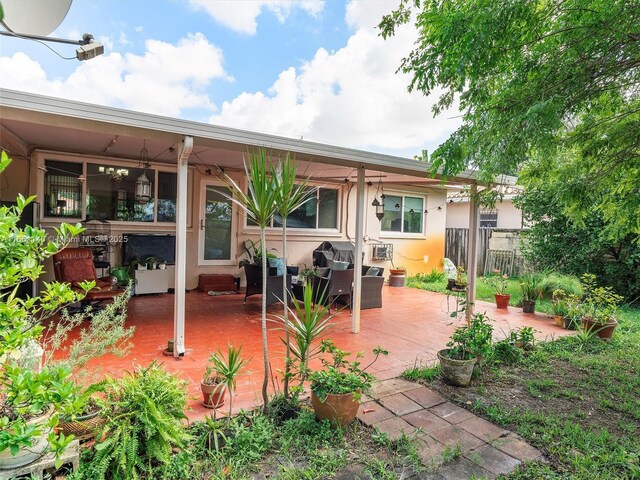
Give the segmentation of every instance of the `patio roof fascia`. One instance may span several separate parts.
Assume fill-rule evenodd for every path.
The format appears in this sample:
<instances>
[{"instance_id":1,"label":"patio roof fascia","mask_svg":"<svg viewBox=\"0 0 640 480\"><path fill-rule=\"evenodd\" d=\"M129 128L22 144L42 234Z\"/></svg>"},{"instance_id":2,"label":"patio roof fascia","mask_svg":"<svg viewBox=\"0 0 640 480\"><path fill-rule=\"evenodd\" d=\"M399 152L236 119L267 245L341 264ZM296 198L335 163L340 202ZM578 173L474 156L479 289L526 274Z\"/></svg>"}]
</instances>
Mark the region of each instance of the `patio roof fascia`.
<instances>
[{"instance_id":1,"label":"patio roof fascia","mask_svg":"<svg viewBox=\"0 0 640 480\"><path fill-rule=\"evenodd\" d=\"M6 89L0 89L0 118L43 123L94 132L145 136L149 138L179 142L185 135L193 137L195 146L226 146L235 149L249 145L266 146L275 150L294 152L299 160L353 167L357 169L362 164L368 169L419 177L428 177L431 164L406 158L273 135L121 109ZM482 184L475 171L466 170L455 177L446 179L448 183L472 184ZM517 178L503 175L496 184L515 185ZM439 179L440 175L433 177Z\"/></svg>"}]
</instances>

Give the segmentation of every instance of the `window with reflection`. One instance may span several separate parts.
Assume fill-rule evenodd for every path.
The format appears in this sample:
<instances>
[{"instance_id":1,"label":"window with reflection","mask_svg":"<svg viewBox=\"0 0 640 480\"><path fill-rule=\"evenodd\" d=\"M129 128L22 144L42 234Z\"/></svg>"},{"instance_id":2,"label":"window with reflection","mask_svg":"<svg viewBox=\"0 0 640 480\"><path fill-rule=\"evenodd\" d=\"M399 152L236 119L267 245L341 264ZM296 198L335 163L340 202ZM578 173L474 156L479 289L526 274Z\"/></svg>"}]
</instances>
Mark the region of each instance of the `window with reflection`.
<instances>
[{"instance_id":1,"label":"window with reflection","mask_svg":"<svg viewBox=\"0 0 640 480\"><path fill-rule=\"evenodd\" d=\"M386 195L384 199L384 215L381 221L381 232L417 234L422 234L424 226L424 198L420 197L393 195Z\"/></svg>"}]
</instances>

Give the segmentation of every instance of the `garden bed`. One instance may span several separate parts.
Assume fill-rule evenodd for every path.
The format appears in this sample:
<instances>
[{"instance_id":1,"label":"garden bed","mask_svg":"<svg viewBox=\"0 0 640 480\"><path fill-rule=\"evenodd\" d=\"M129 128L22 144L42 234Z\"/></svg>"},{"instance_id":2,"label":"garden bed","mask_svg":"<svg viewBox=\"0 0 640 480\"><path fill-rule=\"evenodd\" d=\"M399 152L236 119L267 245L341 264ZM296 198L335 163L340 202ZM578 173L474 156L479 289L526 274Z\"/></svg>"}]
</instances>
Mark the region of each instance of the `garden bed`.
<instances>
[{"instance_id":1,"label":"garden bed","mask_svg":"<svg viewBox=\"0 0 640 480\"><path fill-rule=\"evenodd\" d=\"M411 379L419 379L456 403L493 422L515 431L543 452L549 463L531 465L507 478L558 478L566 474L574 478L640 478L640 446L637 441L640 430L640 377L640 353L637 347L640 340L640 310L624 309L621 320L621 328L610 344L596 339L584 341L577 337L567 337L556 341L539 344L537 349L514 365L499 364L484 368L468 388L459 388L446 384L433 368L415 369L405 374Z\"/></svg>"}]
</instances>

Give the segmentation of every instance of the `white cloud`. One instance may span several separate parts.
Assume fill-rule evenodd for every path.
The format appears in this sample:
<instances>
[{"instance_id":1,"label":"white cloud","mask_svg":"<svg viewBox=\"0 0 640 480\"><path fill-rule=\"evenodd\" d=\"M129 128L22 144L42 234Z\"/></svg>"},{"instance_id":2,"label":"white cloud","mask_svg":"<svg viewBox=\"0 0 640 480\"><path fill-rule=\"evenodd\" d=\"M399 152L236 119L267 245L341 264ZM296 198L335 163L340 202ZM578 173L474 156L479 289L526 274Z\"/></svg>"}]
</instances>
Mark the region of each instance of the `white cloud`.
<instances>
[{"instance_id":1,"label":"white cloud","mask_svg":"<svg viewBox=\"0 0 640 480\"><path fill-rule=\"evenodd\" d=\"M216 111L204 88L214 79L232 80L223 67L223 52L212 44L200 33L181 39L176 45L148 39L144 55L110 53L82 63L65 79L50 79L40 64L20 52L10 57L0 57L0 71L12 71L12 75L0 75L0 86L7 88L101 104L117 106L133 110L179 117L183 110L195 108Z\"/></svg>"},{"instance_id":2,"label":"white cloud","mask_svg":"<svg viewBox=\"0 0 640 480\"><path fill-rule=\"evenodd\" d=\"M267 92L243 93L231 101L224 102L219 112L210 118L211 123L295 137L364 149L412 156L425 148L432 150L457 128L460 121L451 117L458 113L444 114L434 119L430 109L436 98L427 99L419 92L408 93L407 88L410 79L407 75L395 73L403 56L409 53L417 34L411 25L399 29L395 37L384 41L374 28L383 14L395 7L394 2L351 2L347 9L347 21L355 31L345 47L332 54L320 48L313 58L297 70L292 67L282 72Z\"/></svg>"},{"instance_id":3,"label":"white cloud","mask_svg":"<svg viewBox=\"0 0 640 480\"><path fill-rule=\"evenodd\" d=\"M255 35L257 31L257 18L265 9L274 14L280 23L284 22L294 8L298 8L313 16L318 16L324 8L324 0L302 0L298 1L284 0L219 0L215 1L205 0L190 0L191 4L197 9L203 10L219 23L237 32L250 35Z\"/></svg>"},{"instance_id":4,"label":"white cloud","mask_svg":"<svg viewBox=\"0 0 640 480\"><path fill-rule=\"evenodd\" d=\"M134 31L138 33L142 32L144 29L144 27L140 25L134 27Z\"/></svg>"}]
</instances>

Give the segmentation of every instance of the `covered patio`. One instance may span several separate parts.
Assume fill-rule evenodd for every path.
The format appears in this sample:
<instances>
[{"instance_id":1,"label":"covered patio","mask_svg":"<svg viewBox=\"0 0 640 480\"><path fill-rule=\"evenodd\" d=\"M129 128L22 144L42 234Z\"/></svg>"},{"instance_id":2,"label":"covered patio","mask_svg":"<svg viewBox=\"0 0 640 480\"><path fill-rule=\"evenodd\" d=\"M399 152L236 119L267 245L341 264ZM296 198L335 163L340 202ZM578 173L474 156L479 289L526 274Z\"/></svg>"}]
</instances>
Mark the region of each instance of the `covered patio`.
<instances>
[{"instance_id":1,"label":"covered patio","mask_svg":"<svg viewBox=\"0 0 640 480\"><path fill-rule=\"evenodd\" d=\"M172 284L175 293L166 304L166 315L173 318L173 330L162 334L175 339L175 357L197 350L189 341L199 341L198 336L185 336L188 311L185 290L192 289L201 273L226 273L238 275L238 261L243 253L240 246L243 239L257 239L257 230L233 205L229 205L224 256L207 258L206 241L221 239L208 236L207 205L224 203L207 196L225 188L218 179L221 172L233 176L244 186L243 157L253 148L265 146L277 157L289 153L295 157L300 171L314 182L319 205L333 206L325 224L320 223L320 207L310 214L314 224L289 236L288 261L303 265L314 245L324 239L346 240L355 244L354 271L359 272L364 264L389 268L395 258L381 260L371 253L375 244L392 245L396 262L407 267L409 275L441 267L444 250L444 217L446 213L446 189L468 186L471 194L468 274L470 299L475 298L476 250L479 210L473 195L481 186L473 171L466 171L453 178L431 175L427 159L409 159L307 141L163 117L6 90L1 90L0 97L1 134L14 160L12 177L26 179L25 193L34 195L44 207L35 221L45 228L53 228L62 221L72 222L96 219L110 224L110 237L116 239L110 266L119 265L124 235L139 233L175 235L175 258L171 259ZM361 275L355 275L353 283L353 314L342 323L354 333L361 332L361 318L385 314L360 312ZM389 195L385 213L376 220L377 212L371 208L385 193ZM146 188L153 186L155 192L138 195L138 182L148 173L155 181L145 180ZM274 246L281 238L275 223L267 235L268 247ZM133 180L137 175L135 203L132 188L122 188L130 174ZM170 206L174 213L160 212L160 200ZM136 216L136 208L148 211L149 219ZM51 265L45 265L45 280L51 280ZM323 205L321 189L332 196ZM514 184L515 178L503 177L500 182ZM66 183L63 191L55 185L61 179ZM95 207L102 202L108 203L106 210ZM167 192L160 193L160 182ZM436 334L448 336L443 330Z\"/></svg>"},{"instance_id":2,"label":"covered patio","mask_svg":"<svg viewBox=\"0 0 640 480\"><path fill-rule=\"evenodd\" d=\"M93 362L88 369L107 374L118 376L137 365L147 366L153 360L162 362L166 368L188 382L188 390L191 397L189 416L193 419L198 419L211 412L202 406L199 386L209 355L219 348L225 351L228 342L243 346L243 356L253 359L238 379L238 387L234 401L234 408L249 408L261 404L260 387L263 373L260 322L260 296L253 297L243 306L242 295L210 296L197 291L186 294L186 319L185 334L189 340L186 354L180 358L166 357L162 352L173 333L173 296L169 294L134 297L129 303L127 324L136 327L130 352L122 357L103 357ZM333 325L328 334L341 349L351 352L365 352L364 365L370 360L372 349L379 345L388 350L390 355L380 358L370 371L380 380L396 377L414 364L431 365L436 361L436 352L444 347L455 327L465 322L464 317L451 318L450 314L455 308L455 297L409 288L397 288L385 286L383 290L383 308L366 310L361 313L362 328L359 334L351 333L351 318L348 310L340 312L333 320ZM538 340L568 334L542 314L523 314L519 308L511 307L508 311L496 309L494 304L478 301L475 311L486 312L494 321L495 339L504 338L509 330L525 326L533 326ZM270 393L277 392L280 387L278 371L284 367L284 347L279 338L282 334L277 323L270 321L269 330L270 361L276 385L269 384ZM268 311L272 316L281 312L281 305L272 305ZM319 365L316 359L312 367Z\"/></svg>"}]
</instances>

